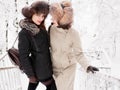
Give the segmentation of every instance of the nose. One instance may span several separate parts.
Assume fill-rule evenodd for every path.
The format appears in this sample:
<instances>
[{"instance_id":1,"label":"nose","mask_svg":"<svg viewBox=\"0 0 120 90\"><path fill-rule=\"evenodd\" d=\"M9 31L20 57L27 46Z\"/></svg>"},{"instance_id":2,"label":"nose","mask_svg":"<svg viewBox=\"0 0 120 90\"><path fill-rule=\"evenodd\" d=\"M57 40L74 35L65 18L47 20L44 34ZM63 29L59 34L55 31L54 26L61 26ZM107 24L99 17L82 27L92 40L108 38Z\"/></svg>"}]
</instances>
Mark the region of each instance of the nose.
<instances>
[{"instance_id":1,"label":"nose","mask_svg":"<svg viewBox=\"0 0 120 90\"><path fill-rule=\"evenodd\" d=\"M41 17L37 18L40 20L38 21L42 21L41 22L45 19Z\"/></svg>"}]
</instances>

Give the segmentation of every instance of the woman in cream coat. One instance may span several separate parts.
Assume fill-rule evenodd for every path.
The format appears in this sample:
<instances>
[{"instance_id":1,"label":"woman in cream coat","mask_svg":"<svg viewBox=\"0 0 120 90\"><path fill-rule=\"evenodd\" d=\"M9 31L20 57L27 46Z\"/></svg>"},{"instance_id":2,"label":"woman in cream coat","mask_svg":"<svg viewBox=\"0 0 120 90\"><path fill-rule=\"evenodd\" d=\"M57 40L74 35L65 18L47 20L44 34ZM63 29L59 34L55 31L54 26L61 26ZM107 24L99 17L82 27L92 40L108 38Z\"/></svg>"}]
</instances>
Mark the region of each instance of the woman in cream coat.
<instances>
[{"instance_id":1,"label":"woman in cream coat","mask_svg":"<svg viewBox=\"0 0 120 90\"><path fill-rule=\"evenodd\" d=\"M55 79L57 86L57 90L73 90L75 75L76 65L77 61L83 68L89 72L89 71L94 72L99 70L95 67L90 66L87 61L83 54L81 46L80 36L78 32L72 28L71 29L71 25L73 21L73 10L70 2L62 1L64 2L59 3L55 3L51 4L50 9L50 13L52 17L52 22L54 23L50 26L49 30L50 34L50 36L51 54L53 67L53 71L55 78Z\"/></svg>"}]
</instances>

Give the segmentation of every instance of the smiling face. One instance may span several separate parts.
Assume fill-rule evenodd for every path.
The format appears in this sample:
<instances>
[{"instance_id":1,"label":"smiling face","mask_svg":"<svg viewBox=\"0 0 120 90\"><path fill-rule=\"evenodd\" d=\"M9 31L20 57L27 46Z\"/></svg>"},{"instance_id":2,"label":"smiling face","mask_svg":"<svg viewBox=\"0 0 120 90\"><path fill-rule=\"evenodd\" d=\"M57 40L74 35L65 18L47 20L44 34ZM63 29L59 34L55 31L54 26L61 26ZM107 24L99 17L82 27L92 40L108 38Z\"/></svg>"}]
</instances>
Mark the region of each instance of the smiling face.
<instances>
[{"instance_id":1,"label":"smiling face","mask_svg":"<svg viewBox=\"0 0 120 90\"><path fill-rule=\"evenodd\" d=\"M45 18L45 14L40 13L42 14L35 14L37 13L33 14L32 19L32 20L36 25L40 25Z\"/></svg>"}]
</instances>

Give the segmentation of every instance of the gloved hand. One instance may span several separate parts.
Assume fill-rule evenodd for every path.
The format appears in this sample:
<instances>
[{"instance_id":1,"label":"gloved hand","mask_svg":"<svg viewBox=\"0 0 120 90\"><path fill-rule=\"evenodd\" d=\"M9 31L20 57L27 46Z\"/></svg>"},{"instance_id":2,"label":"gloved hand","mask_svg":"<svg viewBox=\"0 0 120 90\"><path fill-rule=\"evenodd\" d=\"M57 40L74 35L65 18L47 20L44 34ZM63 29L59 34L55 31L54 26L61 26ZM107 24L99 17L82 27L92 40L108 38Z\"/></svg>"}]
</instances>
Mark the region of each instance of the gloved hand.
<instances>
[{"instance_id":1,"label":"gloved hand","mask_svg":"<svg viewBox=\"0 0 120 90\"><path fill-rule=\"evenodd\" d=\"M88 66L87 71L88 74L90 72L95 73L95 71L99 71L99 69L95 67L91 66Z\"/></svg>"}]
</instances>

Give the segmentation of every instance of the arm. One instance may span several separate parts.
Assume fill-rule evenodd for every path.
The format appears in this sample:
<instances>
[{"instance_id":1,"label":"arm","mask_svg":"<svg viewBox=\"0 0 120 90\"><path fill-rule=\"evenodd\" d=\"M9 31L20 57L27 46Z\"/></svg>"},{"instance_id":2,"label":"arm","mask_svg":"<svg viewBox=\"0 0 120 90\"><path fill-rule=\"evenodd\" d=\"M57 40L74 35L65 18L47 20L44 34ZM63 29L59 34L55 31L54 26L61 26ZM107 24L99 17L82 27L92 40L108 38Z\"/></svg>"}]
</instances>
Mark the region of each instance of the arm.
<instances>
[{"instance_id":1,"label":"arm","mask_svg":"<svg viewBox=\"0 0 120 90\"><path fill-rule=\"evenodd\" d=\"M73 50L76 58L79 64L86 70L87 70L87 68L89 65L87 60L84 55L82 50L80 37L79 32L78 32L74 30L73 33L73 37L72 35L73 41L72 39L73 43Z\"/></svg>"},{"instance_id":2,"label":"arm","mask_svg":"<svg viewBox=\"0 0 120 90\"><path fill-rule=\"evenodd\" d=\"M28 77L34 76L34 74L33 70L29 56L30 52L30 48L29 50L30 46L30 43L25 32L26 31L21 31L19 34L19 40L18 47L20 59L20 62L23 68L25 73L26 73Z\"/></svg>"},{"instance_id":3,"label":"arm","mask_svg":"<svg viewBox=\"0 0 120 90\"><path fill-rule=\"evenodd\" d=\"M87 60L84 55L82 50L80 37L79 32L76 32L75 30L73 37L73 49L77 60L80 65L89 73L90 72L94 73L94 71L99 71L99 69L95 67L89 65Z\"/></svg>"}]
</instances>

